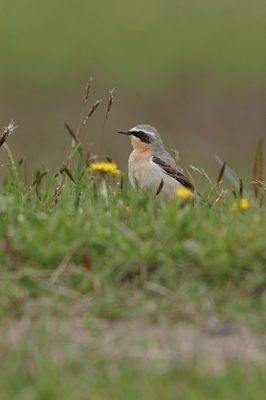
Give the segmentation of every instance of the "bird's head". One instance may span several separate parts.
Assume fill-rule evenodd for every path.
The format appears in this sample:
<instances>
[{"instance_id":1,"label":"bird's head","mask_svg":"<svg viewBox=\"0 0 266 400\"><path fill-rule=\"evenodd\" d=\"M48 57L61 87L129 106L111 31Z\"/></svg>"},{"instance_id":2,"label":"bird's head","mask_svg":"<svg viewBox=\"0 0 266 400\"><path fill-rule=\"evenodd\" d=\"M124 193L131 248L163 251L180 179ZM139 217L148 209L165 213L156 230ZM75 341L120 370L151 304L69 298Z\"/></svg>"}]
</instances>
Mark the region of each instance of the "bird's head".
<instances>
[{"instance_id":1,"label":"bird's head","mask_svg":"<svg viewBox=\"0 0 266 400\"><path fill-rule=\"evenodd\" d=\"M119 131L119 133L127 135L129 135L131 140L132 145L134 149L140 151L144 151L150 149L156 150L160 148L164 148L162 140L159 133L158 132L155 128L149 125L138 125L127 131Z\"/></svg>"}]
</instances>

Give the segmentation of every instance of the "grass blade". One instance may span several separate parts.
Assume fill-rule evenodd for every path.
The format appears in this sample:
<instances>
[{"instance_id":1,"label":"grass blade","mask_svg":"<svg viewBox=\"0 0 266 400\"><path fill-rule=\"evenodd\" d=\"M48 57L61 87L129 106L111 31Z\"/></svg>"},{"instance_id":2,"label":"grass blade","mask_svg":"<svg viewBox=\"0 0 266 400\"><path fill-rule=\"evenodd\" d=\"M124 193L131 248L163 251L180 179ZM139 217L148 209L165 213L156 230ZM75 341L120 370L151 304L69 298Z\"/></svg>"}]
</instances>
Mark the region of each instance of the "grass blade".
<instances>
[{"instance_id":1,"label":"grass blade","mask_svg":"<svg viewBox=\"0 0 266 400\"><path fill-rule=\"evenodd\" d=\"M239 177L237 173L231 168L227 165L225 169L224 174L234 187L234 188L238 190L239 186ZM243 182L244 187L243 189L243 193L244 197L254 199L254 195L245 182ZM216 159L220 165L223 165L223 163L218 156L215 156Z\"/></svg>"}]
</instances>

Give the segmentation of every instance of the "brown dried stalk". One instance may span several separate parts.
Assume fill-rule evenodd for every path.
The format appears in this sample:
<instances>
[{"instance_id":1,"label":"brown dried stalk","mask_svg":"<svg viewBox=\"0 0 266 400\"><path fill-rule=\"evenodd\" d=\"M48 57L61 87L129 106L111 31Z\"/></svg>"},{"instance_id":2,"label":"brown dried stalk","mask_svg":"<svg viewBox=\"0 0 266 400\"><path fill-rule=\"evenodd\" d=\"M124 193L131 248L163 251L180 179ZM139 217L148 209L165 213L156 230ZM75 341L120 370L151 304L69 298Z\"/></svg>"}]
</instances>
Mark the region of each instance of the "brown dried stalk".
<instances>
[{"instance_id":1,"label":"brown dried stalk","mask_svg":"<svg viewBox=\"0 0 266 400\"><path fill-rule=\"evenodd\" d=\"M36 183L36 185L40 184L40 183L43 178L43 177L47 175L49 171L47 168L46 170L41 173L39 170L37 171L36 176L34 180L30 186L31 189Z\"/></svg>"},{"instance_id":2,"label":"brown dried stalk","mask_svg":"<svg viewBox=\"0 0 266 400\"><path fill-rule=\"evenodd\" d=\"M88 99L90 92L90 91L92 84L92 77L90 77L87 83L84 97L84 105L85 105Z\"/></svg>"},{"instance_id":3,"label":"brown dried stalk","mask_svg":"<svg viewBox=\"0 0 266 400\"><path fill-rule=\"evenodd\" d=\"M60 195L63 189L64 185L62 183L60 186L56 188L54 195L54 199L56 202L59 195Z\"/></svg>"},{"instance_id":4,"label":"brown dried stalk","mask_svg":"<svg viewBox=\"0 0 266 400\"><path fill-rule=\"evenodd\" d=\"M76 145L80 145L80 143L76 135L72 129L67 121L62 122L64 123L64 125L72 138L74 141Z\"/></svg>"},{"instance_id":5,"label":"brown dried stalk","mask_svg":"<svg viewBox=\"0 0 266 400\"><path fill-rule=\"evenodd\" d=\"M212 207L216 205L228 192L226 189L222 189L219 195L215 201L214 202L212 206Z\"/></svg>"},{"instance_id":6,"label":"brown dried stalk","mask_svg":"<svg viewBox=\"0 0 266 400\"><path fill-rule=\"evenodd\" d=\"M212 187L213 185L211 180L203 168L200 168L202 169L196 167L192 165L190 167L193 171L202 176L206 179L207 179L207 180Z\"/></svg>"},{"instance_id":7,"label":"brown dried stalk","mask_svg":"<svg viewBox=\"0 0 266 400\"><path fill-rule=\"evenodd\" d=\"M89 96L92 84L92 77L90 77L87 83L85 91L83 105L81 114L78 127L76 134L76 136L77 138L83 126L82 123L85 107L86 104Z\"/></svg>"},{"instance_id":8,"label":"brown dried stalk","mask_svg":"<svg viewBox=\"0 0 266 400\"><path fill-rule=\"evenodd\" d=\"M242 198L243 198L244 188L244 183L240 175L239 177L239 197Z\"/></svg>"},{"instance_id":9,"label":"brown dried stalk","mask_svg":"<svg viewBox=\"0 0 266 400\"><path fill-rule=\"evenodd\" d=\"M113 88L113 89L109 91L109 97L106 109L105 117L105 121L106 120L108 116L112 105L114 100L114 96L113 95L115 88Z\"/></svg>"},{"instance_id":10,"label":"brown dried stalk","mask_svg":"<svg viewBox=\"0 0 266 400\"><path fill-rule=\"evenodd\" d=\"M219 186L222 181L222 178L224 174L226 166L226 162L224 162L222 166L217 179L216 186Z\"/></svg>"},{"instance_id":11,"label":"brown dried stalk","mask_svg":"<svg viewBox=\"0 0 266 400\"><path fill-rule=\"evenodd\" d=\"M89 118L94 112L98 107L102 101L102 99L97 100L94 104L93 104L88 113L84 121L83 122L83 126L84 126Z\"/></svg>"},{"instance_id":12,"label":"brown dried stalk","mask_svg":"<svg viewBox=\"0 0 266 400\"><path fill-rule=\"evenodd\" d=\"M75 183L76 183L71 171L70 170L67 165L63 163L63 165L60 169L60 173L63 174L65 172L70 179Z\"/></svg>"},{"instance_id":13,"label":"brown dried stalk","mask_svg":"<svg viewBox=\"0 0 266 400\"><path fill-rule=\"evenodd\" d=\"M25 160L27 158L21 157L18 162L18 166L20 167Z\"/></svg>"}]
</instances>

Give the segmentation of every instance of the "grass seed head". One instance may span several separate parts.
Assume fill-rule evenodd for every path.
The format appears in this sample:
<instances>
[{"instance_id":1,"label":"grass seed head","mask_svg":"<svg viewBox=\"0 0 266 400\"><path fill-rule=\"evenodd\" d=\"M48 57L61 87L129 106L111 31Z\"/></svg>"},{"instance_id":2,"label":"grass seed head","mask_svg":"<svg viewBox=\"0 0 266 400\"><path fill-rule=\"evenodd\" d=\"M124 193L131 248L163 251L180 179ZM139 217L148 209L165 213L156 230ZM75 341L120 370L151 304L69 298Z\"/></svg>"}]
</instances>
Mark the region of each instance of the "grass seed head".
<instances>
[{"instance_id":1,"label":"grass seed head","mask_svg":"<svg viewBox=\"0 0 266 400\"><path fill-rule=\"evenodd\" d=\"M64 121L64 125L72 138L77 146L78 145L80 144L80 143L76 135L71 127L67 121Z\"/></svg>"},{"instance_id":2,"label":"grass seed head","mask_svg":"<svg viewBox=\"0 0 266 400\"><path fill-rule=\"evenodd\" d=\"M102 101L102 99L97 100L94 104L93 104L88 113L83 123L83 127L84 126L89 118L94 112L98 107Z\"/></svg>"},{"instance_id":3,"label":"grass seed head","mask_svg":"<svg viewBox=\"0 0 266 400\"><path fill-rule=\"evenodd\" d=\"M84 97L84 103L85 105L87 101L90 93L90 91L92 84L92 77L90 77L87 83Z\"/></svg>"},{"instance_id":4,"label":"grass seed head","mask_svg":"<svg viewBox=\"0 0 266 400\"><path fill-rule=\"evenodd\" d=\"M113 89L109 91L109 97L106 109L105 118L106 120L108 116L112 105L114 100L114 95L113 95L115 88L113 88Z\"/></svg>"},{"instance_id":5,"label":"grass seed head","mask_svg":"<svg viewBox=\"0 0 266 400\"><path fill-rule=\"evenodd\" d=\"M7 127L4 127L4 131L1 136L0 139L0 147L4 144L7 139L7 138L19 127L15 125L15 121L12 120Z\"/></svg>"}]
</instances>

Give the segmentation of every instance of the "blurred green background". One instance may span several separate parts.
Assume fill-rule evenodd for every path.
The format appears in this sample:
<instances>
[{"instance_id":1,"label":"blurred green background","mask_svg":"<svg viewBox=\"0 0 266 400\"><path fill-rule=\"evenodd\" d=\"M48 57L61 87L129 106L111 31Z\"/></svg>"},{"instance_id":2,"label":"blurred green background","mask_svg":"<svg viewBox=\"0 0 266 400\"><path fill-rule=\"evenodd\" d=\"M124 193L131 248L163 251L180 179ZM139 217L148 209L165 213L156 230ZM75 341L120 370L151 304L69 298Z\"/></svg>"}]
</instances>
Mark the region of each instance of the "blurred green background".
<instances>
[{"instance_id":1,"label":"blurred green background","mask_svg":"<svg viewBox=\"0 0 266 400\"><path fill-rule=\"evenodd\" d=\"M118 130L130 128L141 123L147 123L159 128L167 149L176 148L180 151L181 166L188 166L192 164L205 169L214 177L220 169L213 156L218 155L250 181L254 155L259 136L265 135L266 115L266 3L254 0L225 0L221 1L203 0L166 0L103 1L78 0L66 2L62 0L2 0L0 19L0 126L4 127L14 118L20 129L10 137L9 144L16 159L26 155L29 168L44 163L52 172L66 160L70 145L70 139L61 122L66 118L73 128L77 128L81 112L84 92L88 77L93 76L93 84L88 107L99 98L103 98L103 103L86 126L80 137L85 149L90 146L92 153L96 151L105 111L109 89L116 87L115 100L108 119L100 151L100 157L109 156L125 171L131 146L127 138L117 135ZM0 152L0 164L6 163L5 154Z\"/></svg>"}]
</instances>

